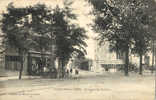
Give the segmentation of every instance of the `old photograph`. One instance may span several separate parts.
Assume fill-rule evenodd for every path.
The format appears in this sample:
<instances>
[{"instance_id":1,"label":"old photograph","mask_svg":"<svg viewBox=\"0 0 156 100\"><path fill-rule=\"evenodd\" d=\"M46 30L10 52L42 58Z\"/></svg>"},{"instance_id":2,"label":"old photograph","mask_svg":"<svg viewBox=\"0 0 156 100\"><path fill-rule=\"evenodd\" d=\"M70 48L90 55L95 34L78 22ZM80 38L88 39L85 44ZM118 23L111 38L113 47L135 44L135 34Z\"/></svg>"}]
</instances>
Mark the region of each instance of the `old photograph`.
<instances>
[{"instance_id":1,"label":"old photograph","mask_svg":"<svg viewBox=\"0 0 156 100\"><path fill-rule=\"evenodd\" d=\"M156 100L156 19L156 0L0 0L0 100Z\"/></svg>"}]
</instances>

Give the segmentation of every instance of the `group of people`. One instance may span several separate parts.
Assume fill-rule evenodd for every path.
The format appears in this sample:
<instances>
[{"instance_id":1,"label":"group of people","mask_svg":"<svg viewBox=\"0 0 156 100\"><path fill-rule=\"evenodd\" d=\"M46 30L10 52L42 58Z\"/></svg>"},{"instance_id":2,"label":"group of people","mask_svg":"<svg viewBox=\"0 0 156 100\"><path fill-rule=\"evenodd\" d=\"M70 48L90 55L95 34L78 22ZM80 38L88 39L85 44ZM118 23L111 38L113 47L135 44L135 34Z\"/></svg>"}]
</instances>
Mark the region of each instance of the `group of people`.
<instances>
[{"instance_id":1,"label":"group of people","mask_svg":"<svg viewBox=\"0 0 156 100\"><path fill-rule=\"evenodd\" d=\"M49 64L49 63L48 59L46 62L42 62L41 58L40 60L37 61L35 60L32 61L32 65L31 70L33 74L43 74L45 72L49 72L49 66L48 68ZM65 69L64 77L76 77L76 79L79 75L79 71L77 67L73 67L70 65L71 66L67 65L67 67Z\"/></svg>"},{"instance_id":2,"label":"group of people","mask_svg":"<svg viewBox=\"0 0 156 100\"><path fill-rule=\"evenodd\" d=\"M68 76L73 76L78 77L79 73L79 70L77 69L69 68L71 69L66 69L66 72Z\"/></svg>"}]
</instances>

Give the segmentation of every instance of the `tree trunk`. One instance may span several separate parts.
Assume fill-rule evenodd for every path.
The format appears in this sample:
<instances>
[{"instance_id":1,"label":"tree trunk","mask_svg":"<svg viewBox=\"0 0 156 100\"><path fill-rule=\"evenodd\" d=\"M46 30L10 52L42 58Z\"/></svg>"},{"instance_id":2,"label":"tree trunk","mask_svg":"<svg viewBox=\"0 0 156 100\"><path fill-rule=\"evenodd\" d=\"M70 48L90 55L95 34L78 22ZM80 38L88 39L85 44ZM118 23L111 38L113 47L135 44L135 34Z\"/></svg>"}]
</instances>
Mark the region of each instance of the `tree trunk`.
<instances>
[{"instance_id":1,"label":"tree trunk","mask_svg":"<svg viewBox=\"0 0 156 100\"><path fill-rule=\"evenodd\" d=\"M43 73L44 61L43 50L41 50L41 63L39 71L40 69L40 75L43 75Z\"/></svg>"},{"instance_id":2,"label":"tree trunk","mask_svg":"<svg viewBox=\"0 0 156 100\"><path fill-rule=\"evenodd\" d=\"M58 78L64 78L65 74L64 65L65 67L64 60L63 59L59 59L59 63L58 72Z\"/></svg>"},{"instance_id":3,"label":"tree trunk","mask_svg":"<svg viewBox=\"0 0 156 100\"><path fill-rule=\"evenodd\" d=\"M142 67L142 53L140 53L140 65L139 70L139 74L142 75L142 70L143 72Z\"/></svg>"},{"instance_id":4,"label":"tree trunk","mask_svg":"<svg viewBox=\"0 0 156 100\"><path fill-rule=\"evenodd\" d=\"M23 67L24 63L23 53L18 53L20 54L21 66L20 70L19 71L19 81L22 77L23 68L24 66Z\"/></svg>"},{"instance_id":5,"label":"tree trunk","mask_svg":"<svg viewBox=\"0 0 156 100\"><path fill-rule=\"evenodd\" d=\"M55 73L56 74L55 61L53 52L50 53L52 53L50 59L50 77L52 78L56 78L55 75L56 77Z\"/></svg>"},{"instance_id":6,"label":"tree trunk","mask_svg":"<svg viewBox=\"0 0 156 100\"><path fill-rule=\"evenodd\" d=\"M54 55L55 51L54 48L55 50L55 45L53 37L53 33L51 33L51 45L50 50L51 48L50 61L50 76L51 78L55 78L56 75L53 74L57 74L54 72L56 71L55 64L55 53Z\"/></svg>"},{"instance_id":7,"label":"tree trunk","mask_svg":"<svg viewBox=\"0 0 156 100\"><path fill-rule=\"evenodd\" d=\"M152 40L152 64L151 73L153 73L154 67L154 50L155 52L154 47L154 40Z\"/></svg>"},{"instance_id":8,"label":"tree trunk","mask_svg":"<svg viewBox=\"0 0 156 100\"><path fill-rule=\"evenodd\" d=\"M64 78L65 74L65 67L64 69L65 65L65 60L62 59L62 78Z\"/></svg>"},{"instance_id":9,"label":"tree trunk","mask_svg":"<svg viewBox=\"0 0 156 100\"><path fill-rule=\"evenodd\" d=\"M60 58L58 60L58 77L57 75L58 78L62 78L62 62Z\"/></svg>"},{"instance_id":10,"label":"tree trunk","mask_svg":"<svg viewBox=\"0 0 156 100\"><path fill-rule=\"evenodd\" d=\"M125 76L128 76L129 64L129 48L127 48L125 55L126 56L125 59Z\"/></svg>"}]
</instances>

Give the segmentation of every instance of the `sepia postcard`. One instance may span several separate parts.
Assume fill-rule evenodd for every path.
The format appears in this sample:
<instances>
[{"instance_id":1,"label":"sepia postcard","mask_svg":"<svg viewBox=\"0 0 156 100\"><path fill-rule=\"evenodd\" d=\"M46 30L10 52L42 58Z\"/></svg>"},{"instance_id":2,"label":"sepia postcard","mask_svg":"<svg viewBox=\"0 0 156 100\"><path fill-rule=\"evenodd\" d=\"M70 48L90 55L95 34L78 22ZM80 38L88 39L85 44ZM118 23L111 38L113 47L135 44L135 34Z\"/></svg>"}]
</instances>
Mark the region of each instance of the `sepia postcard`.
<instances>
[{"instance_id":1,"label":"sepia postcard","mask_svg":"<svg viewBox=\"0 0 156 100\"><path fill-rule=\"evenodd\" d=\"M156 0L0 0L0 100L156 100L156 82L155 84L156 76Z\"/></svg>"}]
</instances>

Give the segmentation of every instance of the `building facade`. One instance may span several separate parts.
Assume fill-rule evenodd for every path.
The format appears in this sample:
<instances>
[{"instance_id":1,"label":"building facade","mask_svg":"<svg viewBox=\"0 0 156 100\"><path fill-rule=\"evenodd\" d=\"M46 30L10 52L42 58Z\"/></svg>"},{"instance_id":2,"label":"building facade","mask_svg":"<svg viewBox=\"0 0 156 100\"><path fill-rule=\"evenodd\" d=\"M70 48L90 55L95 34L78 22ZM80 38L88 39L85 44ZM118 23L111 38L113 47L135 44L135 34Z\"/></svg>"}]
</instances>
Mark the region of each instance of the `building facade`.
<instances>
[{"instance_id":1,"label":"building facade","mask_svg":"<svg viewBox=\"0 0 156 100\"><path fill-rule=\"evenodd\" d=\"M111 68L116 69L120 67L124 67L125 61L125 56L124 52L110 52L109 48L109 44L110 43L106 42L102 45L100 46L98 43L98 41L95 41L95 48L94 50L95 54L93 62L92 71L103 71L107 69L105 68ZM152 52L148 52L147 54L143 56L143 60L142 60L143 65L146 65L147 67L152 66ZM140 60L138 55L130 54L129 57L129 62L130 64L134 64L137 67L139 67L139 60Z\"/></svg>"},{"instance_id":2,"label":"building facade","mask_svg":"<svg viewBox=\"0 0 156 100\"><path fill-rule=\"evenodd\" d=\"M110 67L112 68L118 66L122 66L124 63L124 58L123 53L118 53L118 54L114 52L110 52L109 47L109 43L105 43L105 44L100 46L96 40L95 42L95 56L93 62L93 66L92 70L95 71L100 71L105 70L103 69L107 67L111 68Z\"/></svg>"},{"instance_id":3,"label":"building facade","mask_svg":"<svg viewBox=\"0 0 156 100\"><path fill-rule=\"evenodd\" d=\"M29 51L28 53L23 56L24 57L23 68L23 75L39 75L41 70L41 68L46 67L47 69L49 65L48 64L50 63L48 63L50 60L49 61L50 53L47 52L41 55L41 53L36 51ZM18 53L15 49L10 48L6 50L4 54L4 62L3 60L4 64L3 69L7 71L17 71L17 72L19 71L21 67L21 63L19 54ZM43 57L42 60L44 61L41 61L41 57Z\"/></svg>"}]
</instances>

